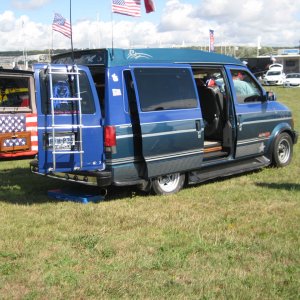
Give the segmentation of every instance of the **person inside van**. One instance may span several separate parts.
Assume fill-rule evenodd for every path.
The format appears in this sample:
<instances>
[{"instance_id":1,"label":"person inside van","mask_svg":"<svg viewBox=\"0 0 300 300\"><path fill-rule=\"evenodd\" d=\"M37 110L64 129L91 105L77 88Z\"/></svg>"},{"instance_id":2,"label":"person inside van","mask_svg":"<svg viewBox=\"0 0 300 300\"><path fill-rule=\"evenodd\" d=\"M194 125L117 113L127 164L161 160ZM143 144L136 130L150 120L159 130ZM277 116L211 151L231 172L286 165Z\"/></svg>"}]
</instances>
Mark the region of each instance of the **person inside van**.
<instances>
[{"instance_id":1,"label":"person inside van","mask_svg":"<svg viewBox=\"0 0 300 300\"><path fill-rule=\"evenodd\" d=\"M231 71L232 73L232 77L236 94L237 98L240 103L247 102L247 98L255 96L259 96L260 94L257 87L252 84L251 85L252 81L248 78L248 75L239 71Z\"/></svg>"}]
</instances>

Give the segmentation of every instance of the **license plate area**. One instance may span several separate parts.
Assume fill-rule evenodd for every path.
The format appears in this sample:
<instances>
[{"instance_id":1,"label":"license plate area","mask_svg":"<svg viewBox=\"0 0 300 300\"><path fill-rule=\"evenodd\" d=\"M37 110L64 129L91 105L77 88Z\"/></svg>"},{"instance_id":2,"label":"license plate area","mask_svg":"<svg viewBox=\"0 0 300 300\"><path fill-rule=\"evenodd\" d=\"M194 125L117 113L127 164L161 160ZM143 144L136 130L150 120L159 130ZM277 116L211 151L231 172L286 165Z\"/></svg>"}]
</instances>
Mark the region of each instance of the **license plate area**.
<instances>
[{"instance_id":1,"label":"license plate area","mask_svg":"<svg viewBox=\"0 0 300 300\"><path fill-rule=\"evenodd\" d=\"M56 133L54 136L54 140L52 133L47 135L46 143L48 150L50 149L54 149L60 151L71 151L76 150L76 134L71 132L64 132L62 133Z\"/></svg>"}]
</instances>

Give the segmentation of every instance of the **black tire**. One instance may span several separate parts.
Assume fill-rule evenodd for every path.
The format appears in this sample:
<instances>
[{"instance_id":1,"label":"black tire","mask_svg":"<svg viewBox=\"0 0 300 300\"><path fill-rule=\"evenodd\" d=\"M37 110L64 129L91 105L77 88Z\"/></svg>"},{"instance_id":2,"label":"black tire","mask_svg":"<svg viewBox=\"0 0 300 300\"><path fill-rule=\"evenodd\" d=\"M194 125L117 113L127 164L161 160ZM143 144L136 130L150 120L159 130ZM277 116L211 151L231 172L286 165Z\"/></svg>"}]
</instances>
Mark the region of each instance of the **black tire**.
<instances>
[{"instance_id":1,"label":"black tire","mask_svg":"<svg viewBox=\"0 0 300 300\"><path fill-rule=\"evenodd\" d=\"M284 132L277 136L277 137L274 144L273 151L273 160L272 162L275 167L283 167L288 165L291 161L293 153L293 144L291 136L287 133Z\"/></svg>"},{"instance_id":2,"label":"black tire","mask_svg":"<svg viewBox=\"0 0 300 300\"><path fill-rule=\"evenodd\" d=\"M183 186L185 181L185 174L175 173L174 174L170 174L162 176L160 176L154 179L152 183L152 191L157 195L164 195L177 193Z\"/></svg>"}]
</instances>

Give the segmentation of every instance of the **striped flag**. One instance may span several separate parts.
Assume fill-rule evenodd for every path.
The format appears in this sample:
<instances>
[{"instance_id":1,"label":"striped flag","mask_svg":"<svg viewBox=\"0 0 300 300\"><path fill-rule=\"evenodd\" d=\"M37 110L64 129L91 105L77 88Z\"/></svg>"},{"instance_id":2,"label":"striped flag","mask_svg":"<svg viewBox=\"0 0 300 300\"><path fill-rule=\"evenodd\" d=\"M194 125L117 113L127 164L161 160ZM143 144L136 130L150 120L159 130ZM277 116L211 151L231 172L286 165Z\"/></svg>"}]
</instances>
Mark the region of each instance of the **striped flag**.
<instances>
[{"instance_id":1,"label":"striped flag","mask_svg":"<svg viewBox=\"0 0 300 300\"><path fill-rule=\"evenodd\" d=\"M52 30L59 32L69 38L71 38L71 24L63 17L60 14L56 13L55 12L54 19L52 25Z\"/></svg>"},{"instance_id":2,"label":"striped flag","mask_svg":"<svg viewBox=\"0 0 300 300\"><path fill-rule=\"evenodd\" d=\"M135 17L140 17L141 15L141 1L139 0L112 0L112 12L115 13L122 14Z\"/></svg>"},{"instance_id":3,"label":"striped flag","mask_svg":"<svg viewBox=\"0 0 300 300\"><path fill-rule=\"evenodd\" d=\"M0 115L0 139L2 143L0 146L0 150L1 149L5 150L6 147L10 148L13 147L22 147L31 151L37 151L38 149L37 119L37 114L31 113L26 114L6 114ZM30 141L26 139L30 136ZM26 148L31 145L31 148Z\"/></svg>"},{"instance_id":4,"label":"striped flag","mask_svg":"<svg viewBox=\"0 0 300 300\"><path fill-rule=\"evenodd\" d=\"M209 52L214 52L214 30L211 30L210 28L209 33Z\"/></svg>"},{"instance_id":5,"label":"striped flag","mask_svg":"<svg viewBox=\"0 0 300 300\"><path fill-rule=\"evenodd\" d=\"M33 151L37 151L38 149L38 141L37 122L37 114L35 113L30 113L26 114L26 131L29 132L30 130L31 134L31 150Z\"/></svg>"}]
</instances>

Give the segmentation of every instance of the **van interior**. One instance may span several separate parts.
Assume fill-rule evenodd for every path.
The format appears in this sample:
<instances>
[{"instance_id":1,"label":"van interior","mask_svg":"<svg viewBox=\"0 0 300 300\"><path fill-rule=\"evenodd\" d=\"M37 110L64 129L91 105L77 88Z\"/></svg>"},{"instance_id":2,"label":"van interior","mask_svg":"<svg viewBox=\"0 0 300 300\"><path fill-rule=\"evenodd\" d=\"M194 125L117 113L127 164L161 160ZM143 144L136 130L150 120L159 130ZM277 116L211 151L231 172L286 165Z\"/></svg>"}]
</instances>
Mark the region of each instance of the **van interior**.
<instances>
[{"instance_id":1,"label":"van interior","mask_svg":"<svg viewBox=\"0 0 300 300\"><path fill-rule=\"evenodd\" d=\"M201 108L204 122L204 160L209 160L228 156L232 148L232 125L229 117L232 112L232 109L229 102L230 98L226 86L223 73L220 68L193 68L194 77L197 88Z\"/></svg>"}]
</instances>

